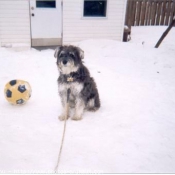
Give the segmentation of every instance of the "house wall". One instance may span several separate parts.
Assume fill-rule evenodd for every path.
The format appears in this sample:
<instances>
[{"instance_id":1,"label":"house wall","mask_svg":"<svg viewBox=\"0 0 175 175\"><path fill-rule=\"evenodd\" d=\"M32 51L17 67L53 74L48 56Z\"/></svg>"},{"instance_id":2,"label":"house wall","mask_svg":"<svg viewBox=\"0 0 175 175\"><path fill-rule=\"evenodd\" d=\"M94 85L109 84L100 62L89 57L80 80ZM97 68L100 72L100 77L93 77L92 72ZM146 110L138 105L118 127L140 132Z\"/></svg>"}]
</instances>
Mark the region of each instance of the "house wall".
<instances>
[{"instance_id":1,"label":"house wall","mask_svg":"<svg viewBox=\"0 0 175 175\"><path fill-rule=\"evenodd\" d=\"M93 38L98 38L120 40L121 42L123 35L123 30L125 14L126 4L126 0L107 0L107 17L101 18L83 17L83 6L84 0L63 0L63 44ZM31 46L31 38L29 8L29 0L0 0L0 46L10 47L11 46Z\"/></svg>"},{"instance_id":2,"label":"house wall","mask_svg":"<svg viewBox=\"0 0 175 175\"><path fill-rule=\"evenodd\" d=\"M29 4L28 0L0 0L0 46L4 47L23 46L31 46L30 26L29 8Z\"/></svg>"},{"instance_id":3,"label":"house wall","mask_svg":"<svg viewBox=\"0 0 175 175\"><path fill-rule=\"evenodd\" d=\"M64 0L63 3L63 43L69 43L77 41L79 41L92 38L98 38L109 39L118 40L122 41L123 34L124 22L126 6L126 0L107 0L107 17L105 18L101 18L95 17L97 18L89 17L83 17L83 8L84 0Z\"/></svg>"}]
</instances>

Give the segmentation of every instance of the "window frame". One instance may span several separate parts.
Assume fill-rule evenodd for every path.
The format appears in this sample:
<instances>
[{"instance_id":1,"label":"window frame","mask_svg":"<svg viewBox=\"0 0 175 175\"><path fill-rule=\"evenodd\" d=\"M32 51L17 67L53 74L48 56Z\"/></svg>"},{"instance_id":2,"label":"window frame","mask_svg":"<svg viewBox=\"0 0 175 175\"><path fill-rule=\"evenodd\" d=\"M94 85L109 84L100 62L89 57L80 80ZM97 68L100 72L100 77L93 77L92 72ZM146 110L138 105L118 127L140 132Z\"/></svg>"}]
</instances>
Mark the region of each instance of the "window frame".
<instances>
[{"instance_id":1,"label":"window frame","mask_svg":"<svg viewBox=\"0 0 175 175\"><path fill-rule=\"evenodd\" d=\"M102 1L106 1L106 16L84 16L84 4L85 0L82 0L82 19L96 19L94 20L100 19L98 20L103 19L101 20L106 19L108 19L108 1L110 0L100 0ZM101 1L99 0L87 0L90 1Z\"/></svg>"}]
</instances>

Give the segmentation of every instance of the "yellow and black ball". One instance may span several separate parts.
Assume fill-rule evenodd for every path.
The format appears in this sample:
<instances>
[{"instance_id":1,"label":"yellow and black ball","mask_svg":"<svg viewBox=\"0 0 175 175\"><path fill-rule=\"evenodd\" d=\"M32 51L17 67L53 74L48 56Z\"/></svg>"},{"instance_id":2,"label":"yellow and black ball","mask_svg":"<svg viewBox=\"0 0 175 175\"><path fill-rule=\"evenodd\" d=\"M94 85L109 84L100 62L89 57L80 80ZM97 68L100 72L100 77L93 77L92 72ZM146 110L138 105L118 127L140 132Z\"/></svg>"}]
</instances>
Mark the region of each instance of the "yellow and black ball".
<instances>
[{"instance_id":1,"label":"yellow and black ball","mask_svg":"<svg viewBox=\"0 0 175 175\"><path fill-rule=\"evenodd\" d=\"M7 100L9 102L14 105L19 105L24 104L28 101L31 96L32 91L31 88L30 84L27 82L23 80L12 80L6 84L4 90L5 97Z\"/></svg>"}]
</instances>

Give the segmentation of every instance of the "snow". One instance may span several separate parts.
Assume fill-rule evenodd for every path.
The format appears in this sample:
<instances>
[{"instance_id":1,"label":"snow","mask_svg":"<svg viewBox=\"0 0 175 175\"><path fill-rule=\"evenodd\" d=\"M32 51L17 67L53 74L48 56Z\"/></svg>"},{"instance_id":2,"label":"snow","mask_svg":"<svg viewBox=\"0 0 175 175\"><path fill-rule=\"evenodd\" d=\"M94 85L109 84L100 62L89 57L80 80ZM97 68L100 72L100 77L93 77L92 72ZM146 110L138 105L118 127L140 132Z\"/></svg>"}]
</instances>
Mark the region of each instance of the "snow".
<instances>
[{"instance_id":1,"label":"snow","mask_svg":"<svg viewBox=\"0 0 175 175\"><path fill-rule=\"evenodd\" d=\"M100 110L94 113L88 112L84 113L83 120L77 121L68 120L67 123L66 135L62 155L58 172L67 173L149 173L175 173L175 73L175 29L173 28L158 49L153 48L156 43L167 27L152 27L133 27L131 31L131 41L126 43L109 40L88 40L72 44L82 48L85 52L85 64L89 69L97 84L101 101L101 106ZM33 49L22 51L11 49L0 48L0 68L1 72L0 77L0 142L0 173L44 173L53 172L56 165L63 129L64 122L58 121L58 116L61 111L61 105L57 87L57 81L58 73L55 62L54 51L50 49L41 51ZM28 81L32 88L32 97L24 106L15 106L11 105L5 100L3 92L5 84L12 79L22 79Z\"/></svg>"}]
</instances>

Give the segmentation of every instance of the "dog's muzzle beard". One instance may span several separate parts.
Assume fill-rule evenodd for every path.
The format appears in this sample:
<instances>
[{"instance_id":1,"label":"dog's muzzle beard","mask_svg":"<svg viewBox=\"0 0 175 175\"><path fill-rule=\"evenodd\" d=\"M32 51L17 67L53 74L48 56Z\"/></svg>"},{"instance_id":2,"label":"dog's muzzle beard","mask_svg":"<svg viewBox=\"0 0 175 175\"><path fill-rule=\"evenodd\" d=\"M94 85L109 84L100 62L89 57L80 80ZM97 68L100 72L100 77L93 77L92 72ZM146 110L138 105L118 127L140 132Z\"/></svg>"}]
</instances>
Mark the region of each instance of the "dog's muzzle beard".
<instances>
[{"instance_id":1,"label":"dog's muzzle beard","mask_svg":"<svg viewBox=\"0 0 175 175\"><path fill-rule=\"evenodd\" d=\"M61 59L63 60L61 60L57 63L58 69L62 74L66 74L66 75L71 73L72 72L76 72L77 71L79 67L77 66L75 66L75 64L73 60Z\"/></svg>"}]
</instances>

